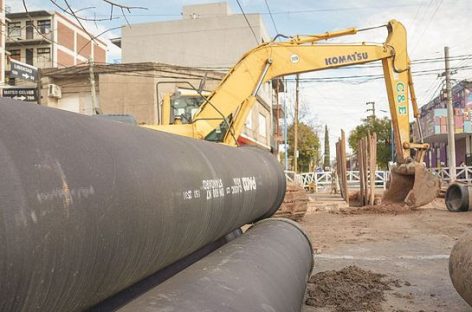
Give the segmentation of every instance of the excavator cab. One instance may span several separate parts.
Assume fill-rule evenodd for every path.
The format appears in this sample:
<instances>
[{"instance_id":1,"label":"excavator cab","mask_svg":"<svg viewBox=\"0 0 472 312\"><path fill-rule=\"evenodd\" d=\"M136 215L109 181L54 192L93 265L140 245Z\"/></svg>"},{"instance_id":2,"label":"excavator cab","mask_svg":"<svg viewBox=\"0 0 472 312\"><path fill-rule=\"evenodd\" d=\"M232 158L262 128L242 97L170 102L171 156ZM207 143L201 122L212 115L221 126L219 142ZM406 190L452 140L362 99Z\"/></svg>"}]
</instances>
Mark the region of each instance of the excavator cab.
<instances>
[{"instance_id":1,"label":"excavator cab","mask_svg":"<svg viewBox=\"0 0 472 312\"><path fill-rule=\"evenodd\" d=\"M206 91L199 93L188 91L185 92L177 91L171 94L168 93L164 95L161 106L162 114L162 120L160 125L173 125L190 124L194 121L194 117L201 105L205 102L206 98L210 93ZM222 142L230 126L223 120L218 127L217 127L206 136L204 140L215 142Z\"/></svg>"},{"instance_id":2,"label":"excavator cab","mask_svg":"<svg viewBox=\"0 0 472 312\"><path fill-rule=\"evenodd\" d=\"M171 112L170 121L172 123L174 123L176 119L180 119L181 124L188 124L192 122L193 117L205 99L199 95L183 95L179 93L176 93L171 96L170 101L170 107L171 105L170 114Z\"/></svg>"},{"instance_id":3,"label":"excavator cab","mask_svg":"<svg viewBox=\"0 0 472 312\"><path fill-rule=\"evenodd\" d=\"M160 116L158 125L192 124L194 120L194 116L198 111L200 107L205 101L206 97L210 95L210 92L206 91L197 91L190 89L177 88L174 93L164 93L159 106L159 114Z\"/></svg>"}]
</instances>

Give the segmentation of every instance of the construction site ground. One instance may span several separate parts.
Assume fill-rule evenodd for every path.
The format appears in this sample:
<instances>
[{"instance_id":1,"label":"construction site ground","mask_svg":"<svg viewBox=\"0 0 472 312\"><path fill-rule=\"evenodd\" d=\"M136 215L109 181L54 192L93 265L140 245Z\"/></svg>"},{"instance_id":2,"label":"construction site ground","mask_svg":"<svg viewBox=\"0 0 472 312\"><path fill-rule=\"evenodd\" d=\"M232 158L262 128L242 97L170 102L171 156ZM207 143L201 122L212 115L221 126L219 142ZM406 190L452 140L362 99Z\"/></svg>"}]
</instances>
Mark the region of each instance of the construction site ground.
<instances>
[{"instance_id":1,"label":"construction site ground","mask_svg":"<svg viewBox=\"0 0 472 312\"><path fill-rule=\"evenodd\" d=\"M384 274L386 279L394 282L380 295L385 299L376 307L368 302L362 302L366 308L355 310L354 305L336 304L337 300L341 303L345 298L346 290L334 289L334 283L327 283L325 291L336 297L333 304L329 306L304 306L303 312L320 311L426 311L472 311L454 289L448 274L448 258L452 247L456 241L465 231L472 230L472 212L452 213L447 211L443 199L439 198L430 204L415 211L390 212L376 213L372 211L351 213L350 208L342 209L345 205L338 195L322 194L312 194L310 208L307 214L300 223L308 233L312 241L315 254L315 262L313 274L333 270L340 270L349 266L354 266L359 269ZM375 300L367 296L366 301ZM345 287L352 288L347 282ZM354 290L347 290L348 294ZM370 284L366 284L366 290Z\"/></svg>"}]
</instances>

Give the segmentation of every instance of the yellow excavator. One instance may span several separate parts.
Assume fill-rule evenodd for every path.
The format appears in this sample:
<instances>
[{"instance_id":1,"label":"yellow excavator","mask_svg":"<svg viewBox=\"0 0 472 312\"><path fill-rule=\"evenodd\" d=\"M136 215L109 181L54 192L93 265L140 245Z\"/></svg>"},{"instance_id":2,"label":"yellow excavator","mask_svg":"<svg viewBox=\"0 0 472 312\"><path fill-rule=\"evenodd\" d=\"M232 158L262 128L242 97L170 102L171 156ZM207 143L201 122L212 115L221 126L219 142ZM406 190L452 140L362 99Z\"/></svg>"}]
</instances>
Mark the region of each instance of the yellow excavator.
<instances>
[{"instance_id":1,"label":"yellow excavator","mask_svg":"<svg viewBox=\"0 0 472 312\"><path fill-rule=\"evenodd\" d=\"M203 97L200 105L194 101L185 101L174 95L171 102L169 95L163 98L161 125L144 125L148 128L180 135L236 146L238 138L242 131L249 112L256 101L256 94L263 83L282 76L362 64L378 61L382 63L395 141L397 165L392 168L389 186L383 197L383 202L404 203L411 207L417 207L431 202L439 191L439 179L427 171L423 161L424 153L430 146L423 142L421 128L418 121L419 113L416 101L409 58L407 52L407 34L403 25L395 20L390 20L385 26L389 32L384 44L370 43L348 44L330 43L324 42L333 38L356 34L371 28L359 29L354 28L314 35L285 37L283 41L273 41L262 44L246 53L228 73L218 86L209 96ZM421 140L417 143L410 142L410 131L409 110L410 100ZM192 111L184 117L181 113L171 114L172 107L180 106L178 112Z\"/></svg>"}]
</instances>

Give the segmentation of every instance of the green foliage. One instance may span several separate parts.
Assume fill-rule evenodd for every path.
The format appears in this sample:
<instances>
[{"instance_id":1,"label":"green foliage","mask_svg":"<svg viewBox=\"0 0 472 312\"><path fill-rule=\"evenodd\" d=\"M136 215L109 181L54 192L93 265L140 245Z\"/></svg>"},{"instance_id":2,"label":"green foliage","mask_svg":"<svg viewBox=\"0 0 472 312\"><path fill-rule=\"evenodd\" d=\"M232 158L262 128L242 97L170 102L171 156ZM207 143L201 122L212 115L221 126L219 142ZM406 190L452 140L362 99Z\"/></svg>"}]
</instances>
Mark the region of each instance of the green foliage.
<instances>
[{"instance_id":1,"label":"green foliage","mask_svg":"<svg viewBox=\"0 0 472 312\"><path fill-rule=\"evenodd\" d=\"M390 120L385 117L382 119L369 117L369 118L362 120L362 124L359 125L350 133L348 141L349 145L355 154L357 153L358 145L359 140L363 137L367 136L368 132L373 133L374 131L377 135L377 164L380 169L386 169L391 158L391 127Z\"/></svg>"},{"instance_id":2,"label":"green foliage","mask_svg":"<svg viewBox=\"0 0 472 312\"><path fill-rule=\"evenodd\" d=\"M330 167L330 151L329 138L329 134L327 125L325 125L325 129L324 144L324 158L323 169L327 167Z\"/></svg>"},{"instance_id":3,"label":"green foliage","mask_svg":"<svg viewBox=\"0 0 472 312\"><path fill-rule=\"evenodd\" d=\"M320 141L318 136L313 128L306 124L301 121L298 125L298 149L299 153L298 164L298 172L306 172L312 170L314 166L320 162ZM294 149L293 151L294 135L293 123L288 129L288 133L289 155L293 157Z\"/></svg>"}]
</instances>

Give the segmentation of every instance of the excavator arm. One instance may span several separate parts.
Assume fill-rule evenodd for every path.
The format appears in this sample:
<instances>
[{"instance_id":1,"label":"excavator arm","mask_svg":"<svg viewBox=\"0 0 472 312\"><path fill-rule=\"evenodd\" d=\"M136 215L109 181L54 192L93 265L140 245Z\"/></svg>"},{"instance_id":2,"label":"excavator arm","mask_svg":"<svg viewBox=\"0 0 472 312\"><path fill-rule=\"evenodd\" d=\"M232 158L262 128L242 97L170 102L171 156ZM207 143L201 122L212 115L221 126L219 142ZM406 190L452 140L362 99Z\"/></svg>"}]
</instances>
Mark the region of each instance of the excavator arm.
<instances>
[{"instance_id":1,"label":"excavator arm","mask_svg":"<svg viewBox=\"0 0 472 312\"><path fill-rule=\"evenodd\" d=\"M310 36L296 36L282 42L272 41L261 45L246 53L230 71L215 90L206 100L195 115L191 124L162 126L148 126L156 129L207 140L223 142L230 145L236 145L236 141L242 131L248 114L255 102L257 92L262 84L277 77L380 61L382 62L385 81L394 133L397 158L398 163L405 163L410 157L410 148L428 149L428 145L411 143L410 138L409 112L410 108L409 99L411 94L411 103L415 117L419 116L410 69L410 64L407 52L407 37L404 25L392 19L387 25L388 35L384 44L327 44L319 41L355 34L360 30L353 28L340 31Z\"/></svg>"},{"instance_id":2,"label":"excavator arm","mask_svg":"<svg viewBox=\"0 0 472 312\"><path fill-rule=\"evenodd\" d=\"M407 52L407 35L404 26L397 21L392 20L387 23L388 36L383 44L362 43L358 44L329 44L321 41L349 35L353 35L364 30L352 28L335 32L309 36L296 36L281 42L274 41L263 44L246 53L224 78L216 89L201 105L189 124L181 124L154 126L146 126L154 129L211 141L222 142L229 145L237 145L237 139L243 130L245 121L256 100L256 95L262 84L277 77L362 64L378 61L382 62L384 76L394 134L397 162L399 166L392 168L390 186L383 198L387 202L404 202L413 207L421 206L433 200L439 191L439 179L428 172L422 162L424 153L430 146L422 142L422 133L418 121L419 113L416 101L409 59ZM421 143L410 142L410 127L409 118L410 104L417 122ZM411 149L417 150L415 160L411 158Z\"/></svg>"}]
</instances>

